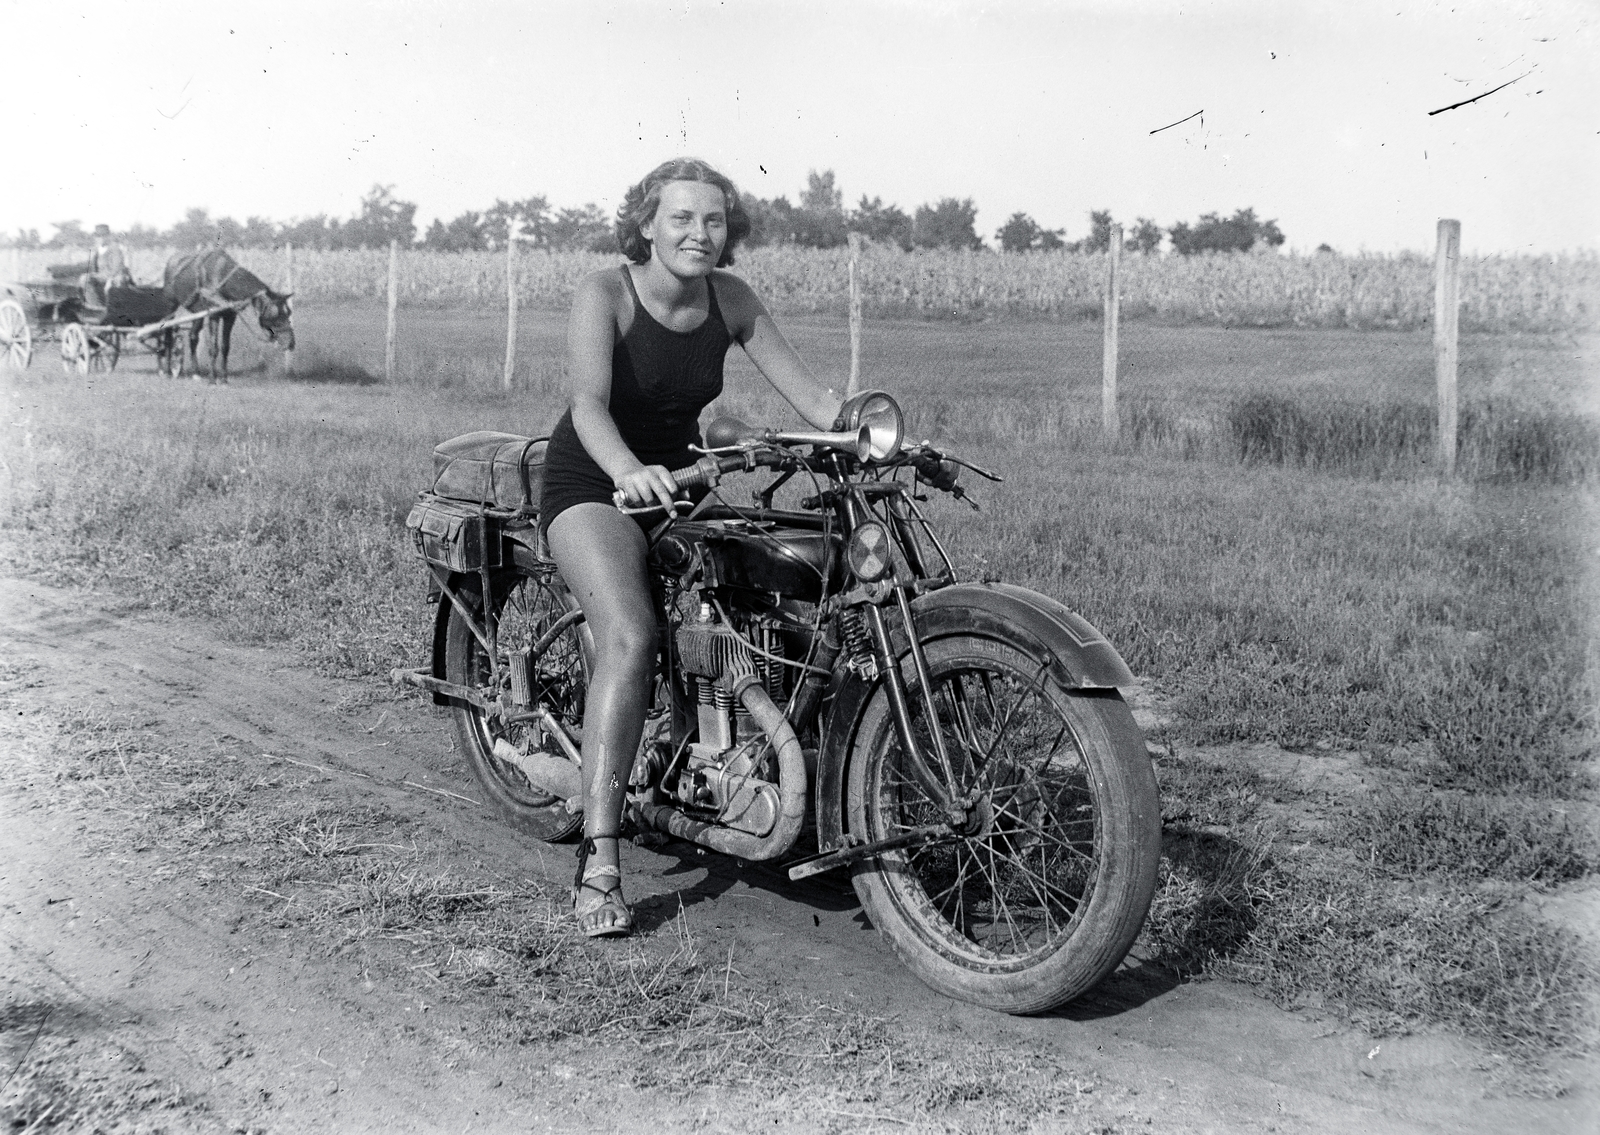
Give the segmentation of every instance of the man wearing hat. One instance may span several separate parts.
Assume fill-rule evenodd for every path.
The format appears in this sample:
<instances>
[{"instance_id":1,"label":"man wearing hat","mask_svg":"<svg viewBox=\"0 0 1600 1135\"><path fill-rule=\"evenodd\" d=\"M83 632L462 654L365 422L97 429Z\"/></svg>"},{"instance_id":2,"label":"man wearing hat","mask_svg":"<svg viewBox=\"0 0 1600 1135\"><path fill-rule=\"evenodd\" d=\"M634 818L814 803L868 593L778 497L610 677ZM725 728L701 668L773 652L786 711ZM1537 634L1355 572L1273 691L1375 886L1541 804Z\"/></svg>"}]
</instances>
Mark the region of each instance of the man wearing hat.
<instances>
[{"instance_id":1,"label":"man wearing hat","mask_svg":"<svg viewBox=\"0 0 1600 1135\"><path fill-rule=\"evenodd\" d=\"M110 287L129 286L132 282L127 249L121 244L114 241L108 225L98 223L94 230L95 243L92 271L103 278Z\"/></svg>"},{"instance_id":2,"label":"man wearing hat","mask_svg":"<svg viewBox=\"0 0 1600 1135\"><path fill-rule=\"evenodd\" d=\"M113 240L110 228L105 224L97 224L93 230L94 242L90 272L81 278L80 285L84 289L86 303L92 307L104 309L107 305L107 289L131 286L133 282L126 247Z\"/></svg>"}]
</instances>

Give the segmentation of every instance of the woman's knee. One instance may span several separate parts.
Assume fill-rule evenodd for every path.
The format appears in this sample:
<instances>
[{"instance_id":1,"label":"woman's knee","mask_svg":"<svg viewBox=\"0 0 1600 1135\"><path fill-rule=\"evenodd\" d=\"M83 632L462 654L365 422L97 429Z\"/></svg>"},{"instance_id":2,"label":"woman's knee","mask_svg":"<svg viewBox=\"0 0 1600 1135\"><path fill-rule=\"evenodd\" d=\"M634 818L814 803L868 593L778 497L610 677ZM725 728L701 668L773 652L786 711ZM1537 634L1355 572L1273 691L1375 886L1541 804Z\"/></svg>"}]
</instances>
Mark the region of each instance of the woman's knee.
<instances>
[{"instance_id":1,"label":"woman's knee","mask_svg":"<svg viewBox=\"0 0 1600 1135\"><path fill-rule=\"evenodd\" d=\"M603 631L596 636L597 663L600 668L647 674L653 668L657 649L658 630L652 613L648 619L623 617L607 620Z\"/></svg>"}]
</instances>

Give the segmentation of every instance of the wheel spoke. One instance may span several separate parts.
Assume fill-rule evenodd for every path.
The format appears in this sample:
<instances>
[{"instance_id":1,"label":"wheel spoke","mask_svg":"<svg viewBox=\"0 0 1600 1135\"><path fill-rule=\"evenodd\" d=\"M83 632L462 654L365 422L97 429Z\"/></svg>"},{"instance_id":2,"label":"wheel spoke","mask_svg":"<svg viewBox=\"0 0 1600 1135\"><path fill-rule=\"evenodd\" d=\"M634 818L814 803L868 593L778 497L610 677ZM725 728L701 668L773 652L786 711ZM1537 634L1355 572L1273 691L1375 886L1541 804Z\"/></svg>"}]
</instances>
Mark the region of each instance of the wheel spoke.
<instances>
[{"instance_id":1,"label":"wheel spoke","mask_svg":"<svg viewBox=\"0 0 1600 1135\"><path fill-rule=\"evenodd\" d=\"M1023 702L1030 698L1037 698L1036 690L1028 689L1021 692L1008 709L1005 717L996 733L994 738L983 758L984 768L992 767L995 752L1006 738Z\"/></svg>"},{"instance_id":2,"label":"wheel spoke","mask_svg":"<svg viewBox=\"0 0 1600 1135\"><path fill-rule=\"evenodd\" d=\"M1050 878L1049 865L1041 845L1040 850L1041 868L1036 872L1025 860L998 848L992 849L995 854L1013 866L1035 891L1036 896L1042 904L1048 905L1048 894L1052 893L1070 902L1074 909L1081 903L1082 897L1067 890ZM1036 887L1043 887L1046 894L1040 894Z\"/></svg>"},{"instance_id":3,"label":"wheel spoke","mask_svg":"<svg viewBox=\"0 0 1600 1135\"><path fill-rule=\"evenodd\" d=\"M987 856L980 850L974 849L974 855L981 868L988 890L991 917L989 924L991 928L998 928L997 916L1003 913L1013 946L1017 939L1017 930L996 875L990 868Z\"/></svg>"},{"instance_id":4,"label":"wheel spoke","mask_svg":"<svg viewBox=\"0 0 1600 1135\"><path fill-rule=\"evenodd\" d=\"M1047 841L1057 847L1060 851L1087 862L1098 869L1098 861L1095 856L1083 852L1078 846L1063 839L1044 827L1027 827L1028 835L1043 841ZM1002 814L1014 819L1021 825L1026 825L1026 818L1002 809L996 813L997 820Z\"/></svg>"},{"instance_id":5,"label":"wheel spoke","mask_svg":"<svg viewBox=\"0 0 1600 1135\"><path fill-rule=\"evenodd\" d=\"M1044 914L1046 939L1053 936L1050 909L1050 896L1052 892L1070 901L1075 909L1079 898L1050 883L1048 879L991 846L970 849L974 859L981 855L1003 858L1011 867L1020 868L1019 874L1023 883L1032 894L1033 906ZM1011 913L1014 904L1006 901L999 867L997 863L995 869L985 874L991 890L991 902L1004 913L1015 938L1016 925ZM1069 921L1072 909L1067 910Z\"/></svg>"},{"instance_id":6,"label":"wheel spoke","mask_svg":"<svg viewBox=\"0 0 1600 1135\"><path fill-rule=\"evenodd\" d=\"M958 864L958 869L956 877L953 881L936 893L929 896L929 899L937 908L945 897L962 887L967 876L967 867L961 860L962 851L968 850L966 843L962 842L954 845L954 855Z\"/></svg>"}]
</instances>

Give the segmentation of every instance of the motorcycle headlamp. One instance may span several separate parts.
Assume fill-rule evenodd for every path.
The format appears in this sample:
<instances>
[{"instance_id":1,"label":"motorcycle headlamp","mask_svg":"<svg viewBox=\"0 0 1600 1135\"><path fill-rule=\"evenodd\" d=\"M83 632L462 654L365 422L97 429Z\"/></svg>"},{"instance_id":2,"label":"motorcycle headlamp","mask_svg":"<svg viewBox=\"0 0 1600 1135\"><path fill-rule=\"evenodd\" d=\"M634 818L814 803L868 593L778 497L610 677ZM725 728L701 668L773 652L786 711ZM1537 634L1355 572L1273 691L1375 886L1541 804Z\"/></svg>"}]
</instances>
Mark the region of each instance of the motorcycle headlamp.
<instances>
[{"instance_id":1,"label":"motorcycle headlamp","mask_svg":"<svg viewBox=\"0 0 1600 1135\"><path fill-rule=\"evenodd\" d=\"M869 390L860 392L844 400L833 429L855 432L865 427L870 433L869 459L875 461L887 460L900 452L903 436L903 414L895 400L883 391Z\"/></svg>"},{"instance_id":2,"label":"motorcycle headlamp","mask_svg":"<svg viewBox=\"0 0 1600 1135\"><path fill-rule=\"evenodd\" d=\"M880 523L869 521L857 527L850 535L846 548L846 557L848 565L855 577L864 582L875 582L891 574L893 570L892 541L886 528Z\"/></svg>"}]
</instances>

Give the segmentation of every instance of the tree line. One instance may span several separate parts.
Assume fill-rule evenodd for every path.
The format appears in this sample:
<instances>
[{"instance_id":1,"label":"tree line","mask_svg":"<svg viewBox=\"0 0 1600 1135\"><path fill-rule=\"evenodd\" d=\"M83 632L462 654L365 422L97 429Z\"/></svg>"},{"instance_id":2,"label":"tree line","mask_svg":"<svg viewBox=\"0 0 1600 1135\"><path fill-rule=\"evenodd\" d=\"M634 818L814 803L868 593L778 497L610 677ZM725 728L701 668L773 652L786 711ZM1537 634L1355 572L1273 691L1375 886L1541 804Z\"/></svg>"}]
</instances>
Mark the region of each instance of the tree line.
<instances>
[{"instance_id":1,"label":"tree line","mask_svg":"<svg viewBox=\"0 0 1600 1135\"><path fill-rule=\"evenodd\" d=\"M393 186L375 185L361 200L356 214L344 220L323 214L282 223L252 216L241 223L230 217L211 218L207 209L193 208L173 227L164 231L137 224L116 236L131 247L268 247L291 243L305 249L329 250L386 247L390 242L442 252L490 251L503 248L511 223L531 246L557 251L618 252L612 217L593 203L578 208L553 206L543 194L513 201L498 199L487 209L466 211L446 222L436 218L419 238L415 204L395 197ZM783 245L824 249L845 245L851 232L908 251L919 248L984 250L990 247L976 229L977 207L971 198L946 197L908 212L864 193L854 208L847 208L833 171L812 172L794 204L785 195L768 200L744 193L741 201L752 222L748 246ZM1124 248L1132 253L1157 254L1164 240L1180 255L1280 247L1286 239L1274 220L1259 220L1252 208L1241 208L1228 217L1208 212L1192 223L1181 221L1165 228L1143 216L1124 228ZM1089 234L1069 243L1062 229L1046 229L1024 212L1015 212L992 236L999 250L1011 253L1064 251L1103 252L1109 248L1114 221L1109 209L1089 212ZM25 248L82 246L91 241L79 220L58 222L49 242L41 242L37 230L18 230L15 239L0 238L0 245Z\"/></svg>"}]
</instances>

